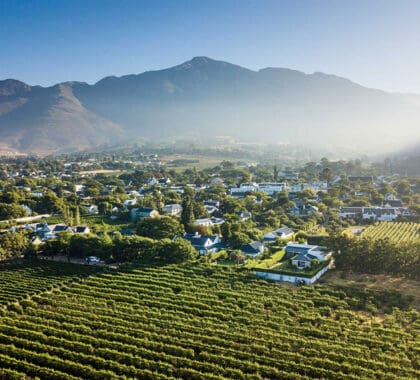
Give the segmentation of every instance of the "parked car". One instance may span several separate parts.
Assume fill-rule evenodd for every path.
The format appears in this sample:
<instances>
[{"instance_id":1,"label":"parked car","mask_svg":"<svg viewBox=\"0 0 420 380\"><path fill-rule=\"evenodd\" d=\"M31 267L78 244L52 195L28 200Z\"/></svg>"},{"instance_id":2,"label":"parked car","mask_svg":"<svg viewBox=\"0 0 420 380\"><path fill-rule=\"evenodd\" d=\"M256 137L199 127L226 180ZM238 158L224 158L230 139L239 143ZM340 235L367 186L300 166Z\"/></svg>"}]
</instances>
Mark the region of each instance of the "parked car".
<instances>
[{"instance_id":1,"label":"parked car","mask_svg":"<svg viewBox=\"0 0 420 380\"><path fill-rule=\"evenodd\" d=\"M100 259L98 257L94 256L90 256L86 258L86 262L89 264L93 264L100 263Z\"/></svg>"}]
</instances>

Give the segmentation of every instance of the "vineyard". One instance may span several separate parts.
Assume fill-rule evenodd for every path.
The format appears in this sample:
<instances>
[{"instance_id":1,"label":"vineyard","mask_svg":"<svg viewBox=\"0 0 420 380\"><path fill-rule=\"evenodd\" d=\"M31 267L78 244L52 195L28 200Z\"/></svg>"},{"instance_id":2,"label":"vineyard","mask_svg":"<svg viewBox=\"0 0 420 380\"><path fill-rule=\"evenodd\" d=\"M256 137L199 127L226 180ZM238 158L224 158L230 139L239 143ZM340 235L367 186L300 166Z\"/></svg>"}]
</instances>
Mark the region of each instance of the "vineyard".
<instances>
[{"instance_id":1,"label":"vineyard","mask_svg":"<svg viewBox=\"0 0 420 380\"><path fill-rule=\"evenodd\" d=\"M363 232L361 236L369 238L373 240L384 238L388 238L392 241L396 243L411 242L415 243L420 242L420 223L408 222L380 222L366 228Z\"/></svg>"},{"instance_id":2,"label":"vineyard","mask_svg":"<svg viewBox=\"0 0 420 380\"><path fill-rule=\"evenodd\" d=\"M202 379L298 379L313 378L336 379L414 379L420 376L420 349L418 339L419 327L418 312L397 310L377 321L367 311L372 309L374 297L363 297L340 290L323 286L298 288L289 286L281 286L258 279L248 271L202 266L171 266L160 267L137 267L118 272L103 272L78 281L68 282L51 291L39 293L20 301L20 308L12 305L0 312L0 378L21 379L38 377L42 379ZM57 279L51 274L39 283L39 278L35 273L34 280L43 291ZM6 289L2 287L0 294L3 299ZM31 274L27 275L22 281L26 284Z\"/></svg>"},{"instance_id":3,"label":"vineyard","mask_svg":"<svg viewBox=\"0 0 420 380\"><path fill-rule=\"evenodd\" d=\"M41 261L33 265L29 262L24 265L18 264L4 264L0 265L0 306L11 302L23 300L28 296L38 293L50 290L65 283L96 272L98 269L94 267L75 265L77 264L62 263L47 261L43 262Z\"/></svg>"}]
</instances>

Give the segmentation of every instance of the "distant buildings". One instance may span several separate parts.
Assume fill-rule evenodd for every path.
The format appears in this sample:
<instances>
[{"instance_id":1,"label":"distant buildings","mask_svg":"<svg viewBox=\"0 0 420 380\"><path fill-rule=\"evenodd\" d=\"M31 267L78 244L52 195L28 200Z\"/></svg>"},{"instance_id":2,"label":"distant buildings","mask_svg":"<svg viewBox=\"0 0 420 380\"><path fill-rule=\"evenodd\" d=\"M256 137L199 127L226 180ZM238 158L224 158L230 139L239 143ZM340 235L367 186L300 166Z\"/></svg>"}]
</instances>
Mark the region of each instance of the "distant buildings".
<instances>
[{"instance_id":1,"label":"distant buildings","mask_svg":"<svg viewBox=\"0 0 420 380\"><path fill-rule=\"evenodd\" d=\"M131 209L130 214L131 220L134 221L140 219L142 219L148 217L157 217L159 216L159 212L152 208L139 207L141 208L135 208Z\"/></svg>"},{"instance_id":2,"label":"distant buildings","mask_svg":"<svg viewBox=\"0 0 420 380\"><path fill-rule=\"evenodd\" d=\"M366 220L368 219L382 221L391 221L395 220L400 216L409 216L410 212L408 208L404 207L341 207L339 211L339 216L342 218L347 218L362 219Z\"/></svg>"}]
</instances>

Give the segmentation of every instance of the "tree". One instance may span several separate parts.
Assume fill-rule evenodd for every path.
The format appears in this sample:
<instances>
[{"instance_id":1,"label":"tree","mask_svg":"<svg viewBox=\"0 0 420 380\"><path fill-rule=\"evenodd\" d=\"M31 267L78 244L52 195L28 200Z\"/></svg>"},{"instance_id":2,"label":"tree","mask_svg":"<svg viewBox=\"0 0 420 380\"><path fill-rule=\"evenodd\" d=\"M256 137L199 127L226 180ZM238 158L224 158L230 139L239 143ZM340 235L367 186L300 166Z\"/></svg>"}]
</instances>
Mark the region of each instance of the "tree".
<instances>
[{"instance_id":1,"label":"tree","mask_svg":"<svg viewBox=\"0 0 420 380\"><path fill-rule=\"evenodd\" d=\"M25 253L25 251L30 247L30 242L27 236L23 233L19 232L20 233L9 233L0 235L0 259L5 259L13 257L17 257Z\"/></svg>"},{"instance_id":2,"label":"tree","mask_svg":"<svg viewBox=\"0 0 420 380\"><path fill-rule=\"evenodd\" d=\"M278 176L279 172L277 167L278 166L274 165L273 170L273 180L276 181L278 180Z\"/></svg>"},{"instance_id":3,"label":"tree","mask_svg":"<svg viewBox=\"0 0 420 380\"><path fill-rule=\"evenodd\" d=\"M230 198L226 198L223 202L221 206L221 209L223 213L234 214L234 213L238 213L243 207L240 200L232 197Z\"/></svg>"},{"instance_id":4,"label":"tree","mask_svg":"<svg viewBox=\"0 0 420 380\"><path fill-rule=\"evenodd\" d=\"M412 192L409 180L403 179L399 181L398 181L395 187L397 191L400 196L407 195L411 195L412 193Z\"/></svg>"},{"instance_id":5,"label":"tree","mask_svg":"<svg viewBox=\"0 0 420 380\"><path fill-rule=\"evenodd\" d=\"M246 257L241 250L233 250L230 254L229 256L232 261L236 261L238 265L241 263L243 263Z\"/></svg>"},{"instance_id":6,"label":"tree","mask_svg":"<svg viewBox=\"0 0 420 380\"><path fill-rule=\"evenodd\" d=\"M282 191L277 194L277 204L282 207L287 205L290 202L288 194L286 191Z\"/></svg>"},{"instance_id":7,"label":"tree","mask_svg":"<svg viewBox=\"0 0 420 380\"><path fill-rule=\"evenodd\" d=\"M61 212L63 208L64 204L62 199L58 198L54 192L50 191L48 193L39 198L39 199L35 207L37 212L41 214L48 213L54 213Z\"/></svg>"},{"instance_id":8,"label":"tree","mask_svg":"<svg viewBox=\"0 0 420 380\"><path fill-rule=\"evenodd\" d=\"M0 219L12 219L27 216L27 212L26 211L22 206L13 204L0 203Z\"/></svg>"},{"instance_id":9,"label":"tree","mask_svg":"<svg viewBox=\"0 0 420 380\"><path fill-rule=\"evenodd\" d=\"M80 211L79 206L76 206L76 208L74 216L74 221L76 225L80 225L81 223L80 215Z\"/></svg>"},{"instance_id":10,"label":"tree","mask_svg":"<svg viewBox=\"0 0 420 380\"><path fill-rule=\"evenodd\" d=\"M90 256L96 256L102 259L109 259L111 255L112 250L112 241L110 237L106 234L101 236L93 235L75 234L70 238L69 245L69 255L75 257L79 257L84 258Z\"/></svg>"},{"instance_id":11,"label":"tree","mask_svg":"<svg viewBox=\"0 0 420 380\"><path fill-rule=\"evenodd\" d=\"M103 215L107 215L111 213L112 207L112 206L109 202L105 201L103 201L98 203L98 210L99 214Z\"/></svg>"},{"instance_id":12,"label":"tree","mask_svg":"<svg viewBox=\"0 0 420 380\"><path fill-rule=\"evenodd\" d=\"M157 242L155 250L156 250L156 257L159 261L169 263L180 263L194 259L198 256L197 252L188 240L180 238L174 241L167 239L163 239Z\"/></svg>"},{"instance_id":13,"label":"tree","mask_svg":"<svg viewBox=\"0 0 420 380\"><path fill-rule=\"evenodd\" d=\"M182 207L181 219L181 223L186 227L193 224L195 218L194 216L194 212L192 198L188 195L183 198Z\"/></svg>"},{"instance_id":14,"label":"tree","mask_svg":"<svg viewBox=\"0 0 420 380\"><path fill-rule=\"evenodd\" d=\"M332 181L333 177L333 173L331 169L327 167L325 167L321 172L319 176L321 180L323 180L329 183Z\"/></svg>"},{"instance_id":15,"label":"tree","mask_svg":"<svg viewBox=\"0 0 420 380\"><path fill-rule=\"evenodd\" d=\"M147 261L154 260L155 256L155 241L152 239L139 236L128 236L124 237L120 236L113 240L113 248L112 255L114 260L121 261L130 261L143 260Z\"/></svg>"},{"instance_id":16,"label":"tree","mask_svg":"<svg viewBox=\"0 0 420 380\"><path fill-rule=\"evenodd\" d=\"M230 242L229 240L230 245L234 248L238 248L245 244L247 244L250 240L249 236L246 234L242 232L233 232L230 238Z\"/></svg>"},{"instance_id":17,"label":"tree","mask_svg":"<svg viewBox=\"0 0 420 380\"><path fill-rule=\"evenodd\" d=\"M168 216L164 216L157 218L145 218L140 221L137 226L137 234L141 236L148 237L154 239L162 239L167 238L171 239L177 235L181 235L185 232L183 227L180 222L176 219L172 217Z\"/></svg>"}]
</instances>

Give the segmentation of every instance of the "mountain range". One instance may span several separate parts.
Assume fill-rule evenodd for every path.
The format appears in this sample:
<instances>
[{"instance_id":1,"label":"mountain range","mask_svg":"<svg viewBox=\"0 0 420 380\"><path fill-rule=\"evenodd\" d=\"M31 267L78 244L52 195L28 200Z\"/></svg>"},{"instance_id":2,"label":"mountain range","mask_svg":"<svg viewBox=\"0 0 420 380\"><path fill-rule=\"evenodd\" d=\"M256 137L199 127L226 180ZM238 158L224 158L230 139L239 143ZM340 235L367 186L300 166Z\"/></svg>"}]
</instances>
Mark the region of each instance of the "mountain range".
<instances>
[{"instance_id":1,"label":"mountain range","mask_svg":"<svg viewBox=\"0 0 420 380\"><path fill-rule=\"evenodd\" d=\"M0 80L0 150L41 153L49 153L84 149L136 140L150 141L175 139L181 137L195 137L212 144L217 136L228 135L240 140L322 147L350 148L366 153L390 150L420 141L420 95L392 93L364 87L347 79L317 72L310 74L283 68L267 68L255 71L233 64L204 57L196 57L188 62L166 69L119 77L107 77L92 85L81 82L65 82L49 87L31 86L15 79Z\"/></svg>"}]
</instances>

